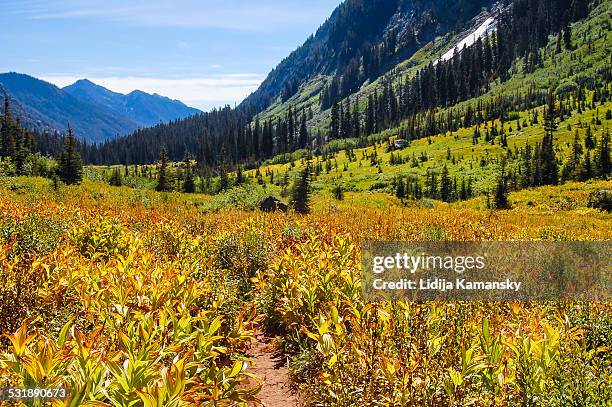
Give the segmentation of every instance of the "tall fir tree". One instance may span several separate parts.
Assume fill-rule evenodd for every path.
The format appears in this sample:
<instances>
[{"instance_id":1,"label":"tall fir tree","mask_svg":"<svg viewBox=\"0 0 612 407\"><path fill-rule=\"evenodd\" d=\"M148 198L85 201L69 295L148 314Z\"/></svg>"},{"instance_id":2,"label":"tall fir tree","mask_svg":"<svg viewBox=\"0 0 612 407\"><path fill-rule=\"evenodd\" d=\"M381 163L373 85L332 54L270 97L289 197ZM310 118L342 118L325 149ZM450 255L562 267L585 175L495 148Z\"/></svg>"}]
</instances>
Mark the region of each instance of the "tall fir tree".
<instances>
[{"instance_id":1,"label":"tall fir tree","mask_svg":"<svg viewBox=\"0 0 612 407\"><path fill-rule=\"evenodd\" d=\"M291 201L291 205L295 211L302 214L306 214L310 212L311 178L311 165L309 161L300 173L294 184Z\"/></svg>"},{"instance_id":2,"label":"tall fir tree","mask_svg":"<svg viewBox=\"0 0 612 407\"><path fill-rule=\"evenodd\" d=\"M182 191L186 193L194 193L196 188L195 187L195 176L193 166L191 160L191 156L188 151L185 153L184 164L183 180L182 187Z\"/></svg>"},{"instance_id":3,"label":"tall fir tree","mask_svg":"<svg viewBox=\"0 0 612 407\"><path fill-rule=\"evenodd\" d=\"M81 183L83 178L83 163L78 148L76 139L72 129L69 124L67 134L64 144L64 148L58 161L58 170L59 176L63 183L69 185Z\"/></svg>"},{"instance_id":4,"label":"tall fir tree","mask_svg":"<svg viewBox=\"0 0 612 407\"><path fill-rule=\"evenodd\" d=\"M440 184L440 197L442 201L446 202L450 202L452 197L452 183L447 165L445 165L442 170Z\"/></svg>"},{"instance_id":5,"label":"tall fir tree","mask_svg":"<svg viewBox=\"0 0 612 407\"><path fill-rule=\"evenodd\" d=\"M545 134L542 143L540 155L542 176L542 184L547 185L556 185L558 182L558 165L554 148L554 133L557 129L557 115L554 92L551 89L548 94L548 101L545 112L544 121L544 126Z\"/></svg>"},{"instance_id":6,"label":"tall fir tree","mask_svg":"<svg viewBox=\"0 0 612 407\"><path fill-rule=\"evenodd\" d=\"M165 144L160 151L159 161L158 182L156 188L157 191L161 192L168 191L172 190L172 183L169 176L168 171L168 153Z\"/></svg>"},{"instance_id":7,"label":"tall fir tree","mask_svg":"<svg viewBox=\"0 0 612 407\"><path fill-rule=\"evenodd\" d=\"M506 158L504 157L501 162L500 169L500 173L498 179L494 197L494 205L496 209L510 209L511 206L508 197L508 186L506 172Z\"/></svg>"},{"instance_id":8,"label":"tall fir tree","mask_svg":"<svg viewBox=\"0 0 612 407\"><path fill-rule=\"evenodd\" d=\"M4 101L3 118L1 127L0 132L1 137L0 138L0 155L3 157L13 157L15 153L15 137L14 139L15 124L12 116L10 104L10 99L8 94L4 94Z\"/></svg>"},{"instance_id":9,"label":"tall fir tree","mask_svg":"<svg viewBox=\"0 0 612 407\"><path fill-rule=\"evenodd\" d=\"M20 124L19 118L17 118L16 124L14 127L13 131L15 142L14 160L16 169L18 175L25 175L25 166L27 158L30 156L34 147L34 143L33 138L29 130L28 130Z\"/></svg>"},{"instance_id":10,"label":"tall fir tree","mask_svg":"<svg viewBox=\"0 0 612 407\"><path fill-rule=\"evenodd\" d=\"M572 30L570 25L569 24L563 29L562 34L563 32L563 38L564 46L567 50L571 50L573 49L572 40Z\"/></svg>"},{"instance_id":11,"label":"tall fir tree","mask_svg":"<svg viewBox=\"0 0 612 407\"><path fill-rule=\"evenodd\" d=\"M331 110L331 118L329 132L329 139L335 139L339 138L340 128L340 119L339 108L338 103L333 103Z\"/></svg>"},{"instance_id":12,"label":"tall fir tree","mask_svg":"<svg viewBox=\"0 0 612 407\"><path fill-rule=\"evenodd\" d=\"M305 112L302 112L298 143L299 144L299 148L306 148L308 145L308 132Z\"/></svg>"},{"instance_id":13,"label":"tall fir tree","mask_svg":"<svg viewBox=\"0 0 612 407\"><path fill-rule=\"evenodd\" d=\"M238 166L236 173L235 185L241 185L245 183L246 181L243 171L242 166Z\"/></svg>"},{"instance_id":14,"label":"tall fir tree","mask_svg":"<svg viewBox=\"0 0 612 407\"><path fill-rule=\"evenodd\" d=\"M587 126L586 134L584 144L585 144L585 148L589 150L593 149L596 147L596 143L591 126L589 126L591 125Z\"/></svg>"},{"instance_id":15,"label":"tall fir tree","mask_svg":"<svg viewBox=\"0 0 612 407\"><path fill-rule=\"evenodd\" d=\"M398 177L397 181L395 182L397 183L396 188L396 194L395 192L396 197L402 199L406 197L406 186L402 177Z\"/></svg>"},{"instance_id":16,"label":"tall fir tree","mask_svg":"<svg viewBox=\"0 0 612 407\"><path fill-rule=\"evenodd\" d=\"M594 172L591 157L591 153L588 149L585 154L584 160L581 166L579 174L579 181L586 181L594 177Z\"/></svg>"},{"instance_id":17,"label":"tall fir tree","mask_svg":"<svg viewBox=\"0 0 612 407\"><path fill-rule=\"evenodd\" d=\"M601 178L605 178L609 177L612 173L612 166L610 152L610 134L607 129L601 136L599 143L597 154L596 163L597 176Z\"/></svg>"}]
</instances>

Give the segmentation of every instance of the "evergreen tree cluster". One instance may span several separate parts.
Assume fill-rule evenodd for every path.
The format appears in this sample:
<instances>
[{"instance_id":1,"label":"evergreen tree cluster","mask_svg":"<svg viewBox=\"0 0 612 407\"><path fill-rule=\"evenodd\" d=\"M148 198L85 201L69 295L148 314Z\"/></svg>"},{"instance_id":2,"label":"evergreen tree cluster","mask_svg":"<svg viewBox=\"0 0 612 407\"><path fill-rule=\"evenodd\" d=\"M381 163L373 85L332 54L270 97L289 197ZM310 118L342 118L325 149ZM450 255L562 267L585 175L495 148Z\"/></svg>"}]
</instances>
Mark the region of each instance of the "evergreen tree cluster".
<instances>
[{"instance_id":1,"label":"evergreen tree cluster","mask_svg":"<svg viewBox=\"0 0 612 407\"><path fill-rule=\"evenodd\" d=\"M253 163L272 156L312 146L313 138L308 129L307 122L312 116L312 109L303 109L298 112L290 108L283 118L271 118L261 122L257 117L252 124L248 123L246 114L227 105L225 108L194 116L190 118L139 130L129 136L106 142L101 145L89 145L84 147L86 160L91 164L126 165L151 163L156 161L162 147L166 147L169 161L181 161L187 152L196 157L201 169L218 167L223 163L229 166L234 166L240 163Z\"/></svg>"},{"instance_id":2,"label":"evergreen tree cluster","mask_svg":"<svg viewBox=\"0 0 612 407\"><path fill-rule=\"evenodd\" d=\"M455 51L452 58L431 63L410 79L394 85L389 78L383 78L382 91L375 90L368 98L363 129L366 136L397 125L406 118L414 136L414 129L420 127L430 134L451 129L456 116L464 116L463 125L469 126L474 119L474 108L461 112L450 112L442 126L436 123L435 109L452 106L460 102L480 96L488 91L491 83L496 80L504 81L509 78L510 67L519 57L524 60L525 71L531 71L541 63L540 48L547 44L549 34L563 30L570 33L569 24L586 16L588 9L586 0L518 0L513 2L511 8L497 17L497 31L485 37L477 39L473 45ZM544 95L535 91L529 91L527 95L508 97L515 100L494 101L493 104L504 105L510 109L543 101ZM606 77L610 73L602 72L600 85L589 84L591 88L601 93L603 97L609 97ZM338 126L334 119L337 101L331 99L332 117L329 129L330 139L338 136ZM476 115L482 117L482 112L494 110L497 117L502 117L505 109L500 112L495 107L478 105Z\"/></svg>"},{"instance_id":3,"label":"evergreen tree cluster","mask_svg":"<svg viewBox=\"0 0 612 407\"><path fill-rule=\"evenodd\" d=\"M447 166L445 165L439 174L433 170L429 170L426 175L423 183L422 177L413 175L396 177L392 185L395 192L395 196L401 199L413 199L417 200L425 198L441 200L445 202L452 202L472 199L475 195L473 188L473 182L471 177L462 178L460 183L456 177L451 177Z\"/></svg>"},{"instance_id":4,"label":"evergreen tree cluster","mask_svg":"<svg viewBox=\"0 0 612 407\"><path fill-rule=\"evenodd\" d=\"M76 139L70 126L68 126L67 136L65 140L64 149L60 155L58 161L58 175L62 182L68 185L81 183L83 178L83 164Z\"/></svg>"},{"instance_id":5,"label":"evergreen tree cluster","mask_svg":"<svg viewBox=\"0 0 612 407\"><path fill-rule=\"evenodd\" d=\"M588 16L588 0L515 0L509 9L497 17L497 29L495 33L477 41L471 46L460 50L456 49L452 59L432 64L420 71L416 78L403 85L404 100L406 105L414 107L417 111L440 106L448 106L478 96L488 90L489 83L496 78L508 80L510 67L516 58L525 58L525 72L531 72L543 62L539 48L547 44L549 34L561 32L565 48L571 49L571 23ZM398 61L395 56L405 57L405 52L415 52L419 40L412 28L400 35L397 30L389 29L381 42L358 51L345 65L343 72L335 76L321 91L320 103L322 108L326 109L358 90L367 79L374 79ZM477 1L463 7L478 7Z\"/></svg>"},{"instance_id":6,"label":"evergreen tree cluster","mask_svg":"<svg viewBox=\"0 0 612 407\"><path fill-rule=\"evenodd\" d=\"M84 147L78 143L69 126L67 136L51 133L38 133L22 126L20 118L13 113L9 95L5 94L0 122L0 159L2 163L0 170L6 175L32 175L53 178L57 176L65 183L69 184L82 182L82 162L80 156L80 149ZM55 157L55 161L47 157Z\"/></svg>"},{"instance_id":7,"label":"evergreen tree cluster","mask_svg":"<svg viewBox=\"0 0 612 407\"><path fill-rule=\"evenodd\" d=\"M14 167L16 175L25 175L25 169L26 159L34 151L35 141L31 132L21 125L19 117L14 117L11 111L10 100L9 96L5 94L3 108L3 114L0 126L0 158L11 163Z\"/></svg>"}]
</instances>

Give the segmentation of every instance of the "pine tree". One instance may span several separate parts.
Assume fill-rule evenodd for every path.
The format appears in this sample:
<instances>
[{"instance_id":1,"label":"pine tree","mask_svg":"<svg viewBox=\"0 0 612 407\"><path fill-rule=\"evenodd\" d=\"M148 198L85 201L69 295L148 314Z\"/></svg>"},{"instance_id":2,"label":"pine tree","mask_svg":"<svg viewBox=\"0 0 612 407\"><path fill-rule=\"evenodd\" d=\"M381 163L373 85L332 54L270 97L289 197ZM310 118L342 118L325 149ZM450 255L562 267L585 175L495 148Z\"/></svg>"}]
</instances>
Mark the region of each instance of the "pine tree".
<instances>
[{"instance_id":1,"label":"pine tree","mask_svg":"<svg viewBox=\"0 0 612 407\"><path fill-rule=\"evenodd\" d=\"M593 178L594 174L592 162L591 157L591 153L588 149L585 154L585 156L583 164L582 164L579 176L579 180L582 181L586 181L592 178Z\"/></svg>"},{"instance_id":2,"label":"pine tree","mask_svg":"<svg viewBox=\"0 0 612 407\"><path fill-rule=\"evenodd\" d=\"M15 144L14 159L17 175L24 175L25 171L25 164L28 157L31 153L31 143L29 140L30 136L28 131L20 125L19 119L17 119L17 123L12 132L15 134Z\"/></svg>"},{"instance_id":3,"label":"pine tree","mask_svg":"<svg viewBox=\"0 0 612 407\"><path fill-rule=\"evenodd\" d=\"M238 185L245 183L245 179L244 174L242 168L242 166L238 166L236 173L236 177L235 184Z\"/></svg>"},{"instance_id":4,"label":"pine tree","mask_svg":"<svg viewBox=\"0 0 612 407\"><path fill-rule=\"evenodd\" d=\"M572 30L570 25L568 24L563 30L563 39L564 45L567 50L571 50L573 49L572 42Z\"/></svg>"},{"instance_id":5,"label":"pine tree","mask_svg":"<svg viewBox=\"0 0 612 407\"><path fill-rule=\"evenodd\" d=\"M359 99L358 95L353 105L352 122L352 129L353 137L360 137L361 133L361 122L359 108Z\"/></svg>"},{"instance_id":6,"label":"pine tree","mask_svg":"<svg viewBox=\"0 0 612 407\"><path fill-rule=\"evenodd\" d=\"M158 182L156 188L156 190L160 192L172 190L172 183L169 178L168 169L168 154L166 146L163 146L160 153L159 161Z\"/></svg>"},{"instance_id":7,"label":"pine tree","mask_svg":"<svg viewBox=\"0 0 612 407\"><path fill-rule=\"evenodd\" d=\"M465 179L464 177L462 180L461 186L460 199L463 201L467 200L469 196L468 195Z\"/></svg>"},{"instance_id":8,"label":"pine tree","mask_svg":"<svg viewBox=\"0 0 612 407\"><path fill-rule=\"evenodd\" d=\"M451 202L452 188L452 183L447 166L445 165L442 170L440 184L440 197L442 201L447 202Z\"/></svg>"},{"instance_id":9,"label":"pine tree","mask_svg":"<svg viewBox=\"0 0 612 407\"><path fill-rule=\"evenodd\" d=\"M555 53L561 53L562 49L562 35L560 32L557 36L557 40L556 44Z\"/></svg>"},{"instance_id":10,"label":"pine tree","mask_svg":"<svg viewBox=\"0 0 612 407\"><path fill-rule=\"evenodd\" d=\"M331 117L329 135L329 139L335 139L339 138L340 126L340 121L339 108L338 103L333 103L331 110Z\"/></svg>"},{"instance_id":11,"label":"pine tree","mask_svg":"<svg viewBox=\"0 0 612 407\"><path fill-rule=\"evenodd\" d=\"M230 185L228 173L223 166L220 170L220 174L218 191L220 192L225 190L229 188ZM260 174L258 178L262 177L261 176Z\"/></svg>"},{"instance_id":12,"label":"pine tree","mask_svg":"<svg viewBox=\"0 0 612 407\"><path fill-rule=\"evenodd\" d=\"M69 185L82 183L83 173L83 165L80 154L77 147L77 142L72 129L68 124L68 130L64 145L64 148L60 156L58 170L59 176L63 183Z\"/></svg>"},{"instance_id":13,"label":"pine tree","mask_svg":"<svg viewBox=\"0 0 612 407\"><path fill-rule=\"evenodd\" d=\"M496 188L494 199L494 204L496 209L510 209L511 205L508 199L508 192L506 174L506 158L502 158L500 172Z\"/></svg>"},{"instance_id":14,"label":"pine tree","mask_svg":"<svg viewBox=\"0 0 612 407\"><path fill-rule=\"evenodd\" d=\"M184 160L184 170L182 187L182 191L186 193L195 193L195 179L193 167L191 161L191 157L189 153L190 152L186 152Z\"/></svg>"},{"instance_id":15,"label":"pine tree","mask_svg":"<svg viewBox=\"0 0 612 407\"><path fill-rule=\"evenodd\" d=\"M303 148L307 147L308 143L308 133L306 119L306 115L303 111L302 115L299 133L299 148Z\"/></svg>"},{"instance_id":16,"label":"pine tree","mask_svg":"<svg viewBox=\"0 0 612 407\"><path fill-rule=\"evenodd\" d=\"M426 189L428 198L435 199L439 198L438 197L438 189L437 176L435 172L433 171L428 170L428 172L426 176Z\"/></svg>"},{"instance_id":17,"label":"pine tree","mask_svg":"<svg viewBox=\"0 0 612 407\"><path fill-rule=\"evenodd\" d=\"M15 146L14 129L15 125L14 121L12 117L10 106L10 100L8 94L5 94L4 99L4 113L1 127L0 132L0 145L1 147L0 152L0 156L5 157L13 157L15 153Z\"/></svg>"},{"instance_id":18,"label":"pine tree","mask_svg":"<svg viewBox=\"0 0 612 407\"><path fill-rule=\"evenodd\" d=\"M544 122L545 135L542 142L540 157L542 174L542 184L547 185L556 185L558 182L558 165L554 149L554 133L557 129L555 99L554 93L550 89L548 97L548 102L545 113Z\"/></svg>"},{"instance_id":19,"label":"pine tree","mask_svg":"<svg viewBox=\"0 0 612 407\"><path fill-rule=\"evenodd\" d=\"M595 138L594 138L592 130L590 125L587 127L585 139L584 145L585 143L585 148L589 150L594 149L596 146Z\"/></svg>"},{"instance_id":20,"label":"pine tree","mask_svg":"<svg viewBox=\"0 0 612 407\"><path fill-rule=\"evenodd\" d=\"M580 163L580 159L582 155L583 151L582 144L580 143L580 139L578 130L576 130L574 135L574 139L572 147L572 156L568 160L568 161L563 169L563 173L562 176L563 180L568 180L576 177L576 173Z\"/></svg>"},{"instance_id":21,"label":"pine tree","mask_svg":"<svg viewBox=\"0 0 612 407\"><path fill-rule=\"evenodd\" d=\"M399 177L397 180L396 191L396 197L402 199L406 197L406 189L405 184L403 178Z\"/></svg>"},{"instance_id":22,"label":"pine tree","mask_svg":"<svg viewBox=\"0 0 612 407\"><path fill-rule=\"evenodd\" d=\"M610 154L610 136L609 131L602 134L600 139L599 146L597 154L597 163L596 161L597 176L603 178L607 178L612 172L612 166Z\"/></svg>"},{"instance_id":23,"label":"pine tree","mask_svg":"<svg viewBox=\"0 0 612 407\"><path fill-rule=\"evenodd\" d=\"M366 135L374 134L375 128L374 102L374 98L371 93L368 97L366 112L366 116L365 131Z\"/></svg>"},{"instance_id":24,"label":"pine tree","mask_svg":"<svg viewBox=\"0 0 612 407\"><path fill-rule=\"evenodd\" d=\"M296 212L304 214L309 213L310 209L310 200L311 188L310 184L311 178L311 166L309 161L304 169L300 173L294 184L292 195L291 204Z\"/></svg>"}]
</instances>

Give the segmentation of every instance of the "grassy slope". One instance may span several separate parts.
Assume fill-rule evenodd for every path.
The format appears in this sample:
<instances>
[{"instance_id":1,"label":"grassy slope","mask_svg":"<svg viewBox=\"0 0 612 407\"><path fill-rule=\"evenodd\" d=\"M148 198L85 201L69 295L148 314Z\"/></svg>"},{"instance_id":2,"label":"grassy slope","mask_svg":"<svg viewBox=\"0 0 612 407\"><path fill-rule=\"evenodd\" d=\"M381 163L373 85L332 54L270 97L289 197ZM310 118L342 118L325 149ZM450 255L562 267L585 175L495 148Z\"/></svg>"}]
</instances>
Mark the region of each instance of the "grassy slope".
<instances>
[{"instance_id":1,"label":"grassy slope","mask_svg":"<svg viewBox=\"0 0 612 407\"><path fill-rule=\"evenodd\" d=\"M492 145L485 143L482 137L480 143L474 146L472 142L473 128L464 128L451 135L439 135L431 138L431 145L427 139L416 140L408 147L399 153L405 158L411 158L413 154L418 158L423 152L428 155L429 161L422 163L417 167L412 167L411 160L404 164L393 166L389 164L391 153L386 153L386 143L379 143L377 146L354 150L358 161L350 162L344 151L337 153L330 173L323 171L314 183L315 188L329 192L336 182L341 182L346 190L363 192L380 183L390 184L395 176L408 174L425 175L428 170L440 171L447 164L451 176L456 176L459 182L463 177L472 177L476 193L493 189L498 172L497 158L506 153L499 144ZM611 121L605 119L605 111L612 108L612 102L573 116L560 123L555 139L557 144L557 155L564 161L570 152L575 130L584 138L586 123L591 123L598 111L602 126L591 124L595 135L599 136L603 129L612 127ZM508 146L510 150L523 147L528 143L533 146L541 140L544 131L540 120L540 124L534 124L517 131L516 128L508 132ZM294 167L291 163L265 166L260 171L264 174L275 171L275 182L280 181L284 173L288 171L291 179L302 165L300 160ZM372 154L375 147L382 162L381 166L382 172L370 164L370 160L361 157ZM449 148L456 163L446 159ZM490 158L485 166L481 166L481 158ZM521 113L521 122L528 117L529 113ZM506 124L506 129L516 124ZM343 170L346 163L348 170ZM388 186L387 192L392 192Z\"/></svg>"},{"instance_id":2,"label":"grassy slope","mask_svg":"<svg viewBox=\"0 0 612 407\"><path fill-rule=\"evenodd\" d=\"M390 78L397 84L406 77L412 77L417 71L438 58L454 44L465 36L465 32L453 34L448 34L426 44L408 59L400 63L390 71L364 86L357 92L347 97L352 101L358 98L360 102L360 108L364 111L366 98L377 89L382 89L382 82ZM283 117L291 106L295 111L301 111L302 108L306 109L311 108L314 115L312 119L308 121L308 125L314 135L319 129L323 132L327 129L331 109L321 110L319 103L320 90L333 78L327 75L319 75L300 88L296 94L283 103L279 98L259 115L260 119Z\"/></svg>"},{"instance_id":3,"label":"grassy slope","mask_svg":"<svg viewBox=\"0 0 612 407\"><path fill-rule=\"evenodd\" d=\"M375 184L390 183L395 176L402 174L424 174L431 169L439 171L447 164L452 177L473 177L475 191L488 191L493 187L498 169L496 159L507 152L498 145L485 144L483 137L478 145L472 146L473 128L464 128L451 135L439 135L431 138L431 144L425 139L415 141L401 153L404 158L419 157L423 152L429 156L429 161L413 169L410 162L395 166L389 165L390 153L386 153L386 143L378 143L377 153L382 162L382 174L363 157L371 154L374 148L356 149L357 162L349 162L344 152L337 153L333 162L335 168L329 174L324 171L315 182L315 188L329 191L339 178L348 191L366 191ZM556 40L552 38L547 48L543 67L530 74L520 73L522 61L515 63L516 73L507 82L494 84L489 92L479 98L487 99L503 94L508 95L523 91L532 86L543 90L580 77L590 77L597 69L606 65L609 61L612 48L612 34L607 28L611 1L605 1L592 11L590 18L573 25L573 39L576 50L554 54ZM563 161L569 152L575 129L584 138L586 125L590 123L597 137L606 128L610 128L610 120L605 120L605 112L612 108L612 102L578 114L575 110L572 117L561 122L556 137L558 157ZM540 122L534 125L529 122L530 112L520 112L520 122L527 120L529 125L518 132L515 121L506 124L509 149L514 150L528 143L532 145L541 140L544 132L541 119L543 107L539 107ZM415 55L405 66L412 65L403 75L410 75L415 72L415 68L447 48L443 45L436 46L434 50L430 44ZM279 181L287 170L292 178L300 164L299 160L296 164L270 164L261 169L262 173L275 171L275 181ZM396 135L398 129L389 129L374 137L382 139ZM480 167L481 158L492 158L486 166ZM449 148L457 164L446 159ZM593 124L595 115L603 122L598 126ZM444 42L453 44L455 37ZM367 88L378 86L376 81ZM343 171L345 163L349 166L347 171ZM475 102L471 100L458 105ZM349 144L355 140L346 140Z\"/></svg>"},{"instance_id":4,"label":"grassy slope","mask_svg":"<svg viewBox=\"0 0 612 407\"><path fill-rule=\"evenodd\" d=\"M524 91L533 86L540 89L555 88L563 81L582 76L589 76L598 68L612 63L609 56L612 52L612 35L609 29L610 10L612 6L612 0L603 0L591 13L589 18L572 25L575 50L571 52L565 51L558 55L553 55L556 44L556 37L552 37L546 51L544 67L531 74L521 74L522 61L518 61L513 70L513 76L509 81L493 84L489 92L480 98L487 99L502 94L511 94ZM351 101L359 97L361 110L365 110L365 102L369 94L382 87L381 83L389 77L396 84L415 75L417 71L431 62L436 60L456 43L465 36L466 32L447 35L425 45L407 60L399 64L392 70L349 97ZM294 96L284 103L278 100L259 116L263 118L283 116L290 106L299 111L302 107L306 108L311 107L315 117L308 123L313 135L319 130L325 132L329 123L330 110L321 111L319 104L319 94L314 90L322 88L328 77L317 77L311 81ZM588 48L586 39L593 36L593 51ZM458 104L460 106L474 100Z\"/></svg>"}]
</instances>

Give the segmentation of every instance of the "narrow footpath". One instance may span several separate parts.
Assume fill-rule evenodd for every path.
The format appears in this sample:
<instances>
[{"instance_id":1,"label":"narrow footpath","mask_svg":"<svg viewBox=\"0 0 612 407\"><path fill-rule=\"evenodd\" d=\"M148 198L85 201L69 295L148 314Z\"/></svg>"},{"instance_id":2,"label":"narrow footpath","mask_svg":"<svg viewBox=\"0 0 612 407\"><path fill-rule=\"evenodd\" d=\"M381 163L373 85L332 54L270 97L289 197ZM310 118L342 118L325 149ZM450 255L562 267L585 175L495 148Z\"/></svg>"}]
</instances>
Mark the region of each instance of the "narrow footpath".
<instances>
[{"instance_id":1,"label":"narrow footpath","mask_svg":"<svg viewBox=\"0 0 612 407\"><path fill-rule=\"evenodd\" d=\"M248 405L254 407L299 407L300 405L298 398L292 388L286 359L275 348L271 338L266 337L263 333L258 332L254 341L248 354L254 363L254 367L248 370L257 376L264 384L258 396L262 403L253 403Z\"/></svg>"}]
</instances>

